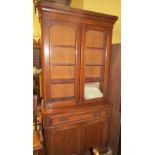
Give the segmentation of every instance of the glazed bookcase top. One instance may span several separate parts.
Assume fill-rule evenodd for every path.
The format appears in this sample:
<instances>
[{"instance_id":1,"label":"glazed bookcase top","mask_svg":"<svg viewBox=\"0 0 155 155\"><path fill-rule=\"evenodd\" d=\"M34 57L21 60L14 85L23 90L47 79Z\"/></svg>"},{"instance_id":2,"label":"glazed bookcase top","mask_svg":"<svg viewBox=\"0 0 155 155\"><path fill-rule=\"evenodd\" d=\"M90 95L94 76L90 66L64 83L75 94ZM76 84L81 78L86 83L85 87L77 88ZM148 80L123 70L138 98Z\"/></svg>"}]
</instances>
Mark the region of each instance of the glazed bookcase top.
<instances>
[{"instance_id":1,"label":"glazed bookcase top","mask_svg":"<svg viewBox=\"0 0 155 155\"><path fill-rule=\"evenodd\" d=\"M41 1L35 3L39 11L39 15L40 19L42 34L41 38L42 56L43 84L43 102L46 108L60 108L70 106L75 106L85 104L107 103L103 101L107 99L108 89L108 85L110 65L110 52L112 36L112 28L118 17L114 16L76 9L64 6L49 2Z\"/></svg>"}]
</instances>

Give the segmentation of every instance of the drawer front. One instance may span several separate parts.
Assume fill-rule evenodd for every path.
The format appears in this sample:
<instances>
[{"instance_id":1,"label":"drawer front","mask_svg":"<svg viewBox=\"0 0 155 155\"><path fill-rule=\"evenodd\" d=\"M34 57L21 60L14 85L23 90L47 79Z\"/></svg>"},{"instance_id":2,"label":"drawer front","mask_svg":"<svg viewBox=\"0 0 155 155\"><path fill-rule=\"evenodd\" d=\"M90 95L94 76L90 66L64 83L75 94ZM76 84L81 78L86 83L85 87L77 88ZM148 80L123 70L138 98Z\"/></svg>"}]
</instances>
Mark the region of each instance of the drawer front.
<instances>
[{"instance_id":1,"label":"drawer front","mask_svg":"<svg viewBox=\"0 0 155 155\"><path fill-rule=\"evenodd\" d=\"M66 114L61 114L61 116L59 115L60 116L55 116L51 115L45 116L43 118L44 127L46 127L44 128L53 127L65 124L65 125L69 124L80 123L91 120L93 120L101 118L105 118L109 117L110 112L108 108L107 109L98 111L94 111L82 113Z\"/></svg>"}]
</instances>

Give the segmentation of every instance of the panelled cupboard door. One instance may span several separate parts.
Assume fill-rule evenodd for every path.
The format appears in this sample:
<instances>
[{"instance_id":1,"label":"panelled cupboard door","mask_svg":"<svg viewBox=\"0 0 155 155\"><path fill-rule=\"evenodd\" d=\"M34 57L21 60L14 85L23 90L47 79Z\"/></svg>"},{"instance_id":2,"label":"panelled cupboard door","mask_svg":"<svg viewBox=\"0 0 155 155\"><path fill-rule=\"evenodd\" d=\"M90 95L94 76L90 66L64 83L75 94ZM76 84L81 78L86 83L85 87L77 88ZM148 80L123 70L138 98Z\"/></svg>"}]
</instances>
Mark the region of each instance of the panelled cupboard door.
<instances>
[{"instance_id":1,"label":"panelled cupboard door","mask_svg":"<svg viewBox=\"0 0 155 155\"><path fill-rule=\"evenodd\" d=\"M86 155L86 152L89 152L90 148L99 148L100 151L102 152L102 151L107 149L108 135L108 131L109 123L107 119L103 120L101 120L91 121L84 124L84 150L86 151L85 153Z\"/></svg>"},{"instance_id":2,"label":"panelled cupboard door","mask_svg":"<svg viewBox=\"0 0 155 155\"><path fill-rule=\"evenodd\" d=\"M81 30L78 26L74 24L70 24L66 22L61 22L55 21L51 20L53 21L48 21L44 23L44 45L43 49L48 50L43 52L44 62L46 62L44 69L43 67L44 73L44 87L45 85L44 92L44 97L46 104L49 107L55 107L63 105L64 106L77 104L79 97L79 68L80 58L78 50L79 52Z\"/></svg>"},{"instance_id":3,"label":"panelled cupboard door","mask_svg":"<svg viewBox=\"0 0 155 155\"><path fill-rule=\"evenodd\" d=\"M111 39L111 30L112 29L108 28L93 26L85 26L87 27L83 27L82 36L82 51L81 66L81 70L83 74L81 74L81 84L82 82L81 89L82 91L81 96L81 100L84 102L88 102L92 101L101 100L107 95L108 75L109 61L110 57L109 56L110 48L109 44Z\"/></svg>"},{"instance_id":4,"label":"panelled cupboard door","mask_svg":"<svg viewBox=\"0 0 155 155\"><path fill-rule=\"evenodd\" d=\"M48 151L51 153L47 155L79 155L80 139L79 130L78 125L74 125L70 126L63 126L51 129L51 147L49 147L47 148L52 150Z\"/></svg>"}]
</instances>

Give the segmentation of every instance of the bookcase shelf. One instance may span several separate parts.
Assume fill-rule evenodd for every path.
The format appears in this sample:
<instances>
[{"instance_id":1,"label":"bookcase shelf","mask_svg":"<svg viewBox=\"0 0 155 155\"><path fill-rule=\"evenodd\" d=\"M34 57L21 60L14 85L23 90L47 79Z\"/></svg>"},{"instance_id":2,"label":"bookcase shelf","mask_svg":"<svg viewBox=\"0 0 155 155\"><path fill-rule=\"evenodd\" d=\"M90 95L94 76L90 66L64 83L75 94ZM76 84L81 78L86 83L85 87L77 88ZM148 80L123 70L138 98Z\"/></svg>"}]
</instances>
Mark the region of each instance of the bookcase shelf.
<instances>
[{"instance_id":1,"label":"bookcase shelf","mask_svg":"<svg viewBox=\"0 0 155 155\"><path fill-rule=\"evenodd\" d=\"M50 79L50 83L56 84L63 83L74 83L75 81L75 79Z\"/></svg>"},{"instance_id":2,"label":"bookcase shelf","mask_svg":"<svg viewBox=\"0 0 155 155\"><path fill-rule=\"evenodd\" d=\"M97 78L87 77L89 78L85 78L85 82L103 82L104 80L100 78L96 77Z\"/></svg>"}]
</instances>

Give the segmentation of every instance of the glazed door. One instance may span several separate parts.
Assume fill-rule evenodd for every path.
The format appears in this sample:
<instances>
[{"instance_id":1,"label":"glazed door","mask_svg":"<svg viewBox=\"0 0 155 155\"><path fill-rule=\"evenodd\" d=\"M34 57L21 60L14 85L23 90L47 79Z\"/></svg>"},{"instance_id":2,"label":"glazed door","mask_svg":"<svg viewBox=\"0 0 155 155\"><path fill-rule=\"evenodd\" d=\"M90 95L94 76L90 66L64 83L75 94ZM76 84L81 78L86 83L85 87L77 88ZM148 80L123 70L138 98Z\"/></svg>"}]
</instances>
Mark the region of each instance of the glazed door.
<instances>
[{"instance_id":1,"label":"glazed door","mask_svg":"<svg viewBox=\"0 0 155 155\"><path fill-rule=\"evenodd\" d=\"M82 103L85 102L89 102L99 100L101 100L106 97L107 93L108 78L109 70L109 62L110 56L109 58L110 50L111 33L111 29L97 27L93 26L95 27L87 27L83 28L82 37L82 49L81 72L82 70L81 79L81 91L82 89L81 97Z\"/></svg>"},{"instance_id":2,"label":"glazed door","mask_svg":"<svg viewBox=\"0 0 155 155\"><path fill-rule=\"evenodd\" d=\"M45 64L45 68L43 70L44 80L46 88L44 88L44 97L46 104L49 108L51 107L64 106L73 105L77 103L78 103L79 95L79 71L78 67L80 62L79 50L80 46L80 40L81 30L76 25L63 22L57 22L51 21L53 22L46 22L49 24L45 24L44 28L44 40L45 40L43 49L46 50L43 52L45 56L43 56Z\"/></svg>"}]
</instances>

